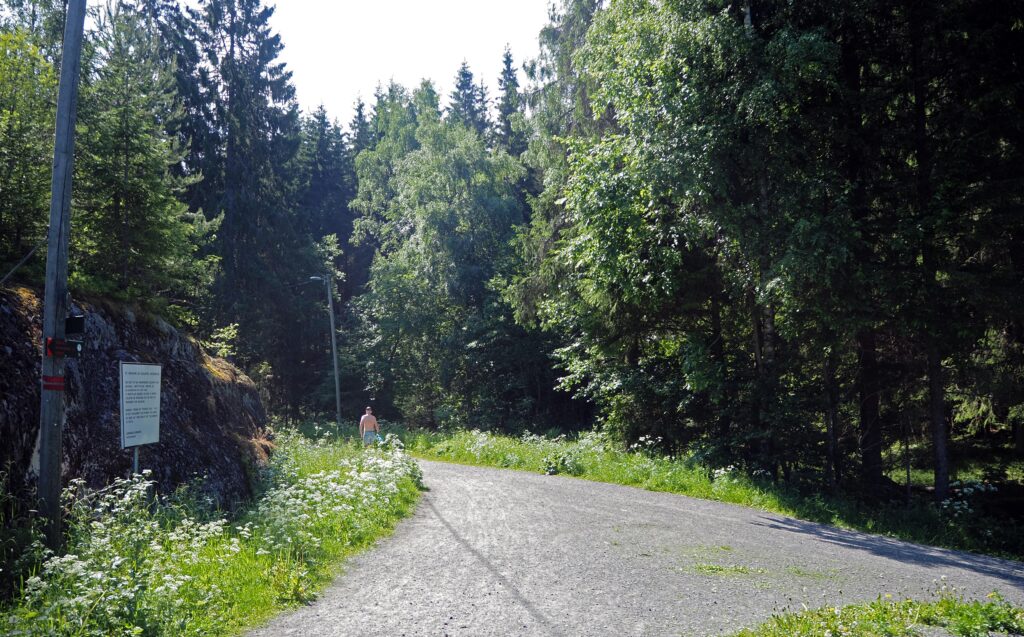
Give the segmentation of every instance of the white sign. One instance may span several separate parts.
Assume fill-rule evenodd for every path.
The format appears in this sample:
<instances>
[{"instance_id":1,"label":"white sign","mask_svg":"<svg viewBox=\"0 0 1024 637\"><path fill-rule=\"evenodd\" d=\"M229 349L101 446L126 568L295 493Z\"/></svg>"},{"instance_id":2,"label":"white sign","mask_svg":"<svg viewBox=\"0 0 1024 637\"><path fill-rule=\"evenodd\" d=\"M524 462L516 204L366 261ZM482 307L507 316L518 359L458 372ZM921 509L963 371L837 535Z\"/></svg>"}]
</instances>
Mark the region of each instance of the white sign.
<instances>
[{"instance_id":1,"label":"white sign","mask_svg":"<svg viewBox=\"0 0 1024 637\"><path fill-rule=\"evenodd\" d=\"M120 362L120 390L121 442L122 448L132 447L159 442L161 375L162 367L158 364L130 363Z\"/></svg>"}]
</instances>

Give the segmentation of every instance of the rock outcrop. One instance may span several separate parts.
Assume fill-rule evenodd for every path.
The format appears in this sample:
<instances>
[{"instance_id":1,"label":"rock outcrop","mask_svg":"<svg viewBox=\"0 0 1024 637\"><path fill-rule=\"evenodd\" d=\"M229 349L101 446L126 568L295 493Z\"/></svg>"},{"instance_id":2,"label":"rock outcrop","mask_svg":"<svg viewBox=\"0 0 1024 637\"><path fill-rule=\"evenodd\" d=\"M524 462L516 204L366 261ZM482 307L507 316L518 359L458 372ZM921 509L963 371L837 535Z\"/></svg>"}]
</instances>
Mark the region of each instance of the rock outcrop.
<instances>
[{"instance_id":1,"label":"rock outcrop","mask_svg":"<svg viewBox=\"0 0 1024 637\"><path fill-rule=\"evenodd\" d=\"M254 383L230 363L207 355L196 341L161 319L109 303L73 303L73 309L86 314L83 357L66 363L66 423L63 439L63 478L82 477L90 486L99 487L131 471L132 451L120 449L119 361L161 363L162 375L160 443L141 447L141 468L150 470L163 492L194 480L204 494L214 497L221 507L230 507L250 495L253 470L265 461L271 445L265 439L266 416ZM5 466L14 483L33 480L38 430L40 391L41 320L40 293L26 288L0 290L0 470Z\"/></svg>"}]
</instances>

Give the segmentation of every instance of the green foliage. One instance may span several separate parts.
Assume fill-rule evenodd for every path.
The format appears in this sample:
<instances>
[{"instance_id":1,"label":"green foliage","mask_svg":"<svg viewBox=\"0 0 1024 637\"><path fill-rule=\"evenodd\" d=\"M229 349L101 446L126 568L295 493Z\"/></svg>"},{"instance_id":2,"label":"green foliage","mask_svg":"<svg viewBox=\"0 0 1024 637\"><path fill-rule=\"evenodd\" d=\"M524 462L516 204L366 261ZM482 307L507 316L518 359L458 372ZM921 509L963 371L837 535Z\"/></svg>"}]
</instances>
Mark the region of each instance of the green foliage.
<instances>
[{"instance_id":1,"label":"green foliage","mask_svg":"<svg viewBox=\"0 0 1024 637\"><path fill-rule=\"evenodd\" d=\"M0 604L12 598L22 584L39 566L40 545L38 545L43 534L42 521L31 507L31 495L12 488L9 471L0 471Z\"/></svg>"},{"instance_id":2,"label":"green foliage","mask_svg":"<svg viewBox=\"0 0 1024 637\"><path fill-rule=\"evenodd\" d=\"M760 627L737 632L734 637L817 637L823 635L847 635L851 637L871 637L882 635L895 637L920 635L923 627L941 627L959 637L987 637L995 632L1014 634L1024 630L1024 610L1013 606L995 594L989 596L989 601L966 600L944 590L937 601L924 602L911 600L895 601L886 596L868 604L826 608L777 615Z\"/></svg>"},{"instance_id":3,"label":"green foliage","mask_svg":"<svg viewBox=\"0 0 1024 637\"><path fill-rule=\"evenodd\" d=\"M180 116L170 71L144 18L130 4L112 3L101 12L95 39L95 72L83 88L80 100L77 173L70 284L77 289L123 300L142 301L160 311L168 305L192 306L211 284L218 259L213 256L199 258L198 253L218 227L219 219L208 222L200 215L192 215L178 198L185 184L171 176L170 169L184 159L172 134L166 132Z\"/></svg>"},{"instance_id":4,"label":"green foliage","mask_svg":"<svg viewBox=\"0 0 1024 637\"><path fill-rule=\"evenodd\" d=\"M118 481L96 493L76 482L67 493L70 514L66 554L44 557L41 571L26 581L20 597L0 617L7 631L27 635L227 635L258 623L284 607L307 603L331 577L340 559L374 542L410 510L418 495L419 472L415 464L395 444L365 451L358 446L305 438L285 431L262 483L262 494L249 511L233 522L216 516L196 517L204 507L183 495L156 501L151 494L151 483L143 476Z\"/></svg>"},{"instance_id":5,"label":"green foliage","mask_svg":"<svg viewBox=\"0 0 1024 637\"><path fill-rule=\"evenodd\" d=\"M45 236L49 206L50 167L52 159L52 143L56 94L56 77L52 66L35 43L31 33L19 28L0 30L0 264L1 276Z\"/></svg>"},{"instance_id":6,"label":"green foliage","mask_svg":"<svg viewBox=\"0 0 1024 637\"><path fill-rule=\"evenodd\" d=\"M205 348L216 356L224 358L235 355L235 347L238 336L238 323L233 323L223 327L212 330L209 340L204 340L202 343Z\"/></svg>"},{"instance_id":7,"label":"green foliage","mask_svg":"<svg viewBox=\"0 0 1024 637\"><path fill-rule=\"evenodd\" d=\"M947 404L955 403L962 434L1013 429L1018 449L1024 449L1024 427L1012 424L1024 381L1019 369L1020 315L995 301L1020 282L1021 256L1005 242L1019 227L1006 211L1020 208L1018 146L1003 131L974 117L988 108L999 121L1016 119L994 95L1011 94L1019 76L1005 20L956 4L931 12L869 1L831 12L783 3L761 3L748 15L738 6L617 0L607 4L566 1L553 10L551 23L541 34L542 56L532 67L535 138L524 160L543 176L533 187L531 227L517 237L518 261L502 290L521 324L542 326L557 336L563 386L596 403L607 430L629 443L643 436L659 436L668 449L691 449L777 477L812 472L833 489L843 482L884 494L882 448L906 431L932 440L936 498L945 498L950 470ZM1006 177L1000 184L982 174L981 166Z\"/></svg>"},{"instance_id":8,"label":"green foliage","mask_svg":"<svg viewBox=\"0 0 1024 637\"><path fill-rule=\"evenodd\" d=\"M482 137L486 135L490 127L486 89L482 82L478 85L474 83L474 77L466 62L463 62L458 71L455 78L455 87L450 97L450 104L447 111L447 120L452 123L461 125L475 132Z\"/></svg>"},{"instance_id":9,"label":"green foliage","mask_svg":"<svg viewBox=\"0 0 1024 637\"><path fill-rule=\"evenodd\" d=\"M498 118L495 131L495 139L496 145L505 149L512 157L519 157L525 152L527 144L524 115L524 101L520 91L520 86L511 51L506 47L503 57L503 67L498 83L500 94L498 102Z\"/></svg>"},{"instance_id":10,"label":"green foliage","mask_svg":"<svg viewBox=\"0 0 1024 637\"><path fill-rule=\"evenodd\" d=\"M381 96L376 114L382 135L374 148L358 156L359 193L353 205L363 213L357 224L362 239L377 245L366 293L354 301L355 314L360 322L360 357L365 359L363 376L375 394L393 403L411 421L442 426L456 425L455 415L466 412L495 426L514 427L543 406L546 390L537 379L551 387L550 372L537 374L536 366L544 366L544 340L515 326L493 282L509 260L512 231L526 219L516 187L524 175L521 165L501 149L489 149L484 139L470 127L441 118L436 93L428 82L411 95L394 84Z\"/></svg>"}]
</instances>

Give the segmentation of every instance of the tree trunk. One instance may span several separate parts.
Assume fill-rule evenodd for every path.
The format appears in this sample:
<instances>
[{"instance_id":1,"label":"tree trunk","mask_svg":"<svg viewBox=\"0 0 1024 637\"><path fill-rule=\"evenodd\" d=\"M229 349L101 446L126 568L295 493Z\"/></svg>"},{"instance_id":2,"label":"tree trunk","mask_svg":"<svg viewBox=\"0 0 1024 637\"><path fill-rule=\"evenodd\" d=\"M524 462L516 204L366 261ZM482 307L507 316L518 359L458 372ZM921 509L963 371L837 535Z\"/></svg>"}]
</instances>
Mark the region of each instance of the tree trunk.
<instances>
[{"instance_id":1,"label":"tree trunk","mask_svg":"<svg viewBox=\"0 0 1024 637\"><path fill-rule=\"evenodd\" d=\"M882 442L880 423L880 385L879 381L875 331L866 328L857 334L858 357L858 377L857 381L860 404L859 440L862 462L862 476L863 486L869 489L878 487L882 483L883 471L881 452Z\"/></svg>"},{"instance_id":2,"label":"tree trunk","mask_svg":"<svg viewBox=\"0 0 1024 637\"><path fill-rule=\"evenodd\" d=\"M937 347L933 344L928 347L928 358L929 410L932 429L934 456L934 493L937 501L945 500L948 496L949 485L948 426L946 418L945 389L941 358Z\"/></svg>"},{"instance_id":3,"label":"tree trunk","mask_svg":"<svg viewBox=\"0 0 1024 637\"><path fill-rule=\"evenodd\" d=\"M770 372L774 370L776 335L775 322L776 312L774 304L769 304L764 314L763 350L766 370Z\"/></svg>"},{"instance_id":4,"label":"tree trunk","mask_svg":"<svg viewBox=\"0 0 1024 637\"><path fill-rule=\"evenodd\" d=\"M904 410L901 412L900 417L902 423L903 435L903 449L905 468L905 496L907 508L912 505L912 486L911 482L912 472L912 459L909 446L911 429L910 414Z\"/></svg>"},{"instance_id":5,"label":"tree trunk","mask_svg":"<svg viewBox=\"0 0 1024 637\"><path fill-rule=\"evenodd\" d=\"M730 447L731 420L727 411L721 410L724 402L731 398L726 390L721 387L721 379L727 378L725 371L725 360L721 313L721 304L717 290L711 297L710 319L711 323L711 340L710 351L712 359L716 367L717 383L722 393L719 397L717 404L721 411L717 414L718 420L718 434L723 446Z\"/></svg>"},{"instance_id":6,"label":"tree trunk","mask_svg":"<svg viewBox=\"0 0 1024 637\"><path fill-rule=\"evenodd\" d=\"M763 350L763 339L761 309L757 303L753 291L748 291L748 300L751 315L752 343L755 362L755 374L752 388L751 405L751 430L756 436L751 450L757 460L764 464L768 462L767 449L767 438L762 430L762 408L765 372ZM776 470L772 462L771 471L775 482Z\"/></svg>"},{"instance_id":7,"label":"tree trunk","mask_svg":"<svg viewBox=\"0 0 1024 637\"><path fill-rule=\"evenodd\" d=\"M840 477L840 469L838 459L838 412L839 408L838 389L836 380L835 349L831 347L825 358L823 373L826 403L825 420L827 432L827 452L825 472L827 485L832 492L836 490Z\"/></svg>"},{"instance_id":8,"label":"tree trunk","mask_svg":"<svg viewBox=\"0 0 1024 637\"><path fill-rule=\"evenodd\" d=\"M760 306L758 305L753 291L748 291L748 302L750 306L753 350L758 379L762 376L764 372L763 343L762 320Z\"/></svg>"},{"instance_id":9,"label":"tree trunk","mask_svg":"<svg viewBox=\"0 0 1024 637\"><path fill-rule=\"evenodd\" d=\"M915 172L916 181L915 204L921 227L925 228L921 249L926 309L926 333L922 336L926 347L929 393L929 412L933 437L935 497L939 502L947 498L949 485L948 432L945 409L945 388L939 344L939 326L944 319L939 298L940 289L937 280L938 266L937 229L929 224L933 222L931 201L933 194L932 178L933 158L927 130L927 108L928 94L923 61L924 35L920 3L911 4L910 23L910 49L913 102L913 143L917 162Z\"/></svg>"}]
</instances>

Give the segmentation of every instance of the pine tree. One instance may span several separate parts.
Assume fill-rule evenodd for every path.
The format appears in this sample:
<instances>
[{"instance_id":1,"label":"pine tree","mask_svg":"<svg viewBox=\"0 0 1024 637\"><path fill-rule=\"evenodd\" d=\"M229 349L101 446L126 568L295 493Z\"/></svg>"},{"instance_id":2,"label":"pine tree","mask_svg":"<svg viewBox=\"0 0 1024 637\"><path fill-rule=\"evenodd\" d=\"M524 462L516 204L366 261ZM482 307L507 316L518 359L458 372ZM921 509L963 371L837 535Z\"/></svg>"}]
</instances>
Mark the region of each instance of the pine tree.
<instances>
[{"instance_id":1,"label":"pine tree","mask_svg":"<svg viewBox=\"0 0 1024 637\"><path fill-rule=\"evenodd\" d=\"M386 223L395 195L391 179L400 161L410 152L419 147L419 142L416 137L416 109L408 89L392 81L386 88L378 87L371 121L375 142L372 148L364 149L356 159L356 171L358 178L357 194L351 206L360 214L356 219L353 239L357 244L370 246L372 252L389 242Z\"/></svg>"},{"instance_id":2,"label":"pine tree","mask_svg":"<svg viewBox=\"0 0 1024 637\"><path fill-rule=\"evenodd\" d=\"M523 101L519 91L519 83L510 49L506 46L503 56L503 67L498 82L500 94L498 105L498 119L496 127L497 145L507 151L511 156L519 157L526 149L526 136L521 124L514 120L523 113Z\"/></svg>"},{"instance_id":3,"label":"pine tree","mask_svg":"<svg viewBox=\"0 0 1024 637\"><path fill-rule=\"evenodd\" d=\"M127 1L109 4L100 15L96 52L101 63L83 92L80 114L80 159L76 166L76 231L73 235L72 284L112 296L148 302L188 302L208 285L212 262L193 258L196 250L213 227L175 198L182 183L169 174L169 168L182 162L182 154L164 128L177 120L178 110L173 81L143 14Z\"/></svg>"},{"instance_id":4,"label":"pine tree","mask_svg":"<svg viewBox=\"0 0 1024 637\"><path fill-rule=\"evenodd\" d=\"M302 118L302 143L297 160L300 166L302 184L297 197L299 204L298 216L304 230L312 240L319 242L330 236L338 245L342 253L333 266L345 273L338 283L338 289L343 301L351 297L355 290L355 281L361 279L354 270L356 261L355 248L351 242L354 224L354 214L349 205L355 194L356 182L353 151L348 142L348 137L337 123L329 120L326 110L321 106L310 115Z\"/></svg>"},{"instance_id":5,"label":"pine tree","mask_svg":"<svg viewBox=\"0 0 1024 637\"><path fill-rule=\"evenodd\" d=\"M16 29L27 33L31 42L52 65L54 69L59 69L60 58L62 51L63 35L66 12L66 0L5 0L0 6L0 26L6 17L10 29ZM88 47L84 48L83 57L89 57Z\"/></svg>"},{"instance_id":6,"label":"pine tree","mask_svg":"<svg viewBox=\"0 0 1024 637\"><path fill-rule=\"evenodd\" d=\"M298 157L302 170L302 183L299 199L299 213L304 229L312 237L319 239L331 233L342 239L351 233L351 219L347 219L346 208L354 188L349 151L345 135L337 124L329 119L325 108L321 105L311 115L301 118L302 141Z\"/></svg>"},{"instance_id":7,"label":"pine tree","mask_svg":"<svg viewBox=\"0 0 1024 637\"><path fill-rule=\"evenodd\" d=\"M485 136L489 127L487 108L487 98L486 89L482 82L478 85L474 83L474 77L466 62L462 62L455 78L455 87L450 95L447 116L449 122L461 124L474 131L479 135Z\"/></svg>"},{"instance_id":8,"label":"pine tree","mask_svg":"<svg viewBox=\"0 0 1024 637\"><path fill-rule=\"evenodd\" d=\"M176 90L181 109L181 115L168 132L175 134L184 153L182 161L171 168L173 173L186 181L185 200L192 212L212 212L223 186L223 136L215 115L218 85L206 62L206 53L201 47L201 43L209 38L203 31L203 17L198 9L191 7L182 8L176 0L140 0L140 10L145 12L158 33L161 56L172 62Z\"/></svg>"},{"instance_id":9,"label":"pine tree","mask_svg":"<svg viewBox=\"0 0 1024 637\"><path fill-rule=\"evenodd\" d=\"M365 113L366 106L362 99L358 98L355 107L355 112L349 126L349 134L351 141L351 148L353 157L363 150L372 146L374 141L371 124Z\"/></svg>"},{"instance_id":10,"label":"pine tree","mask_svg":"<svg viewBox=\"0 0 1024 637\"><path fill-rule=\"evenodd\" d=\"M219 132L219 146L203 168L203 174L218 186L208 191L208 200L200 202L207 215L222 213L224 217L217 248L225 269L220 284L222 308L236 318L256 308L261 280L276 279L276 265L295 262L295 255L280 254L294 239L294 226L290 223L293 206L286 199L290 167L299 146L299 120L289 73L277 59L282 47L279 36L272 33L268 24L273 11L259 0L204 0L199 16L202 54L212 67L206 78L207 94L214 98L211 128Z\"/></svg>"},{"instance_id":11,"label":"pine tree","mask_svg":"<svg viewBox=\"0 0 1024 637\"><path fill-rule=\"evenodd\" d=\"M238 359L243 365L269 370L268 390L273 402L297 410L309 387L302 371L304 353L290 338L296 327L318 315L322 295L312 295L294 285L328 270L336 254L336 244L319 246L300 219L296 195L301 185L301 163L296 160L302 136L290 73L278 59L283 45L268 23L274 11L260 0L203 0L195 16L200 50L204 59L199 76L206 95L211 99L210 130L216 133L202 161L203 175L211 184L193 204L202 208L207 216L224 215L215 247L223 268L215 286L216 304L211 324L238 324Z\"/></svg>"}]
</instances>

